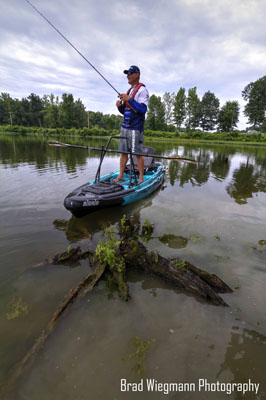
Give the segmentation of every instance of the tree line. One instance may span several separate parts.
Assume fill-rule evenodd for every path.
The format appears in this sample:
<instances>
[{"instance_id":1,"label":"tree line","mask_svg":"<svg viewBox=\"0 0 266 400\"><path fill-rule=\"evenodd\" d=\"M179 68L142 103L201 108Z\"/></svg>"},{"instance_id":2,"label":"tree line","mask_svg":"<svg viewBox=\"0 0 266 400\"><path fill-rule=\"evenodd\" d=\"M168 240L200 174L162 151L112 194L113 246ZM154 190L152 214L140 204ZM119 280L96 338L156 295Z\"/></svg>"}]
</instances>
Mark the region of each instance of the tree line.
<instances>
[{"instance_id":1,"label":"tree line","mask_svg":"<svg viewBox=\"0 0 266 400\"><path fill-rule=\"evenodd\" d=\"M171 130L184 128L190 132L199 128L203 131L209 131L218 130L224 132L228 132L234 130L239 122L240 106L237 100L228 101L220 108L220 101L213 92L207 91L200 99L197 93L197 87L191 88L186 92L185 88L181 87L177 93L165 92L162 98L153 94L150 98L149 107L147 115L146 125L149 129L156 130ZM244 115L248 118L248 122L252 128L260 131L266 131L266 75L254 82L249 83L242 92L242 96L247 103L244 109Z\"/></svg>"},{"instance_id":2,"label":"tree line","mask_svg":"<svg viewBox=\"0 0 266 400\"><path fill-rule=\"evenodd\" d=\"M196 87L189 89L187 95L185 88L181 87L177 93L166 92L163 97L152 95L150 99L149 108L146 121L147 127L153 130L174 129L179 129L184 128L190 132L199 128L205 131L213 131L217 126L219 131L230 131L234 129L239 121L240 107L238 101L227 101L225 105L220 108L220 102L213 92L208 91L204 94L201 100L198 95Z\"/></svg>"},{"instance_id":3,"label":"tree line","mask_svg":"<svg viewBox=\"0 0 266 400\"><path fill-rule=\"evenodd\" d=\"M193 131L199 129L206 132L216 130L224 132L229 132L234 130L239 122L240 106L237 100L228 101L220 108L220 101L214 93L207 91L200 100L196 87L188 89L187 94L185 88L181 87L177 93L165 92L163 96L151 95L145 124L145 128L154 131L167 131L172 132L180 130ZM27 97L20 99L14 99L7 93L0 93L0 125L12 125L47 128L74 128L95 127L108 130L119 129L123 119L121 115L106 115L100 112L87 111L81 100L75 100L72 94L63 94L61 98L52 94L41 97L36 94L32 93ZM258 131L266 131L266 76L246 85L242 92L242 96L246 102L244 114L248 119L250 126Z\"/></svg>"},{"instance_id":4,"label":"tree line","mask_svg":"<svg viewBox=\"0 0 266 400\"><path fill-rule=\"evenodd\" d=\"M14 99L7 93L1 93L0 98L0 125L11 125L31 127L50 128L64 128L68 129L70 128L97 127L112 130L117 129L121 126L122 116L118 115L105 115L100 112L87 111L84 105L80 99L74 100L73 94L63 94L61 99L53 94L45 95L41 98L39 95L32 93L27 97L20 99Z\"/></svg>"}]
</instances>

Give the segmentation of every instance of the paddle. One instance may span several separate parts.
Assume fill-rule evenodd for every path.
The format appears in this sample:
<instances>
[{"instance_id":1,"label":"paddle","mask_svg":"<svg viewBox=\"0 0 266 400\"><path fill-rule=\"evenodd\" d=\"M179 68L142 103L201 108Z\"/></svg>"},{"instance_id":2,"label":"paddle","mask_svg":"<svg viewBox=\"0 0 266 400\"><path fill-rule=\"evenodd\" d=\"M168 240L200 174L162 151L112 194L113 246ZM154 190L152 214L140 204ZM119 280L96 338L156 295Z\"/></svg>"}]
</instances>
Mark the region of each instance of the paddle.
<instances>
[{"instance_id":1,"label":"paddle","mask_svg":"<svg viewBox=\"0 0 266 400\"><path fill-rule=\"evenodd\" d=\"M48 142L49 146L65 147L69 147L80 148L88 150L103 151L112 153L125 154L130 154L130 152L128 152L116 150L101 148L94 147L81 145L75 145L66 143L58 142L60 141L55 141L53 142ZM166 156L150 154L133 153L133 155L138 156L150 157L155 158L159 158L169 160L175 160L194 163L197 163L197 161L191 158L177 155L170 156Z\"/></svg>"}]
</instances>

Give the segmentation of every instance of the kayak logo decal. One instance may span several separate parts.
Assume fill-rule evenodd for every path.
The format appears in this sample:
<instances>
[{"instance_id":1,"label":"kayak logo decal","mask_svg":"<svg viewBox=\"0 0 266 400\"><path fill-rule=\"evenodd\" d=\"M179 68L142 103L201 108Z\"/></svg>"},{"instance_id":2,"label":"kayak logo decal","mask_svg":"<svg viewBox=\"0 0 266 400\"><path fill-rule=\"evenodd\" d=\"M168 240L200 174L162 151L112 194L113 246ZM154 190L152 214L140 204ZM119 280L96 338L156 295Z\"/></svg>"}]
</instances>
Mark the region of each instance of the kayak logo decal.
<instances>
[{"instance_id":1,"label":"kayak logo decal","mask_svg":"<svg viewBox=\"0 0 266 400\"><path fill-rule=\"evenodd\" d=\"M88 200L83 202L83 207L93 206L97 206L99 205L99 201L98 200L94 200L95 199L91 200Z\"/></svg>"}]
</instances>

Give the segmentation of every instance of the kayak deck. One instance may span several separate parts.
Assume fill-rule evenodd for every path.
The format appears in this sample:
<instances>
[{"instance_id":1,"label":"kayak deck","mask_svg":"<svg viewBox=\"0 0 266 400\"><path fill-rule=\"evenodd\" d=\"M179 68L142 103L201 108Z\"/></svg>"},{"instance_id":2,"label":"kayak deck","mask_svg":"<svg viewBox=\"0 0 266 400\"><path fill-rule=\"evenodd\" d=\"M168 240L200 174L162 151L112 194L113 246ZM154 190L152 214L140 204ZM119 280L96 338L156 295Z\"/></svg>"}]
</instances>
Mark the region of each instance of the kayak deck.
<instances>
[{"instance_id":1,"label":"kayak deck","mask_svg":"<svg viewBox=\"0 0 266 400\"><path fill-rule=\"evenodd\" d=\"M77 217L81 217L99 209L119 205L123 206L140 200L146 197L154 191L161 185L165 172L163 164L158 162L154 169L150 171L146 171L144 175L144 181L139 184L135 184L135 179L131 175L131 185L130 182L130 172L125 172L123 176L124 180L118 183L112 182L119 176L119 171L114 172L103 176L96 183L95 181L89 182L76 189L65 198L64 205L70 211Z\"/></svg>"},{"instance_id":2,"label":"kayak deck","mask_svg":"<svg viewBox=\"0 0 266 400\"><path fill-rule=\"evenodd\" d=\"M130 162L126 166L123 176L123 181L113 182L119 175L119 171L113 172L101 177L101 166L106 152L110 143L111 139L116 137L112 136L109 140L105 148L102 149L99 165L94 180L79 187L68 194L64 201L64 205L75 217L81 217L99 209L120 205L123 206L143 199L154 191L161 185L165 174L164 163L153 160L154 149L150 147L144 147L143 151L144 167L144 171L143 182L138 184L139 175L137 157L130 151ZM120 136L119 139L127 139Z\"/></svg>"}]
</instances>

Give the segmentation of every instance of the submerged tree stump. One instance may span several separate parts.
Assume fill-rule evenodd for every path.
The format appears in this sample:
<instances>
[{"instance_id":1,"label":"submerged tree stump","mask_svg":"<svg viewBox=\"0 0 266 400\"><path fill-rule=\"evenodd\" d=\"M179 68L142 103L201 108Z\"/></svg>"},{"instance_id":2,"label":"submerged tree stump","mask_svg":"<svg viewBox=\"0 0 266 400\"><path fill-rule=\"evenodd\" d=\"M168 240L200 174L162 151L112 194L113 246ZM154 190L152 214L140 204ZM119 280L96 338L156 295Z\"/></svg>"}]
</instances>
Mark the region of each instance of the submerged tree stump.
<instances>
[{"instance_id":1,"label":"submerged tree stump","mask_svg":"<svg viewBox=\"0 0 266 400\"><path fill-rule=\"evenodd\" d=\"M148 274L151 274L171 283L183 291L196 297L215 305L228 306L225 302L219 295L219 293L229 293L233 290L218 277L205 271L201 270L188 262L179 258L171 259L165 258L158 254L148 250L140 240L140 236L144 239L151 238L153 228L149 222L143 225L140 234L140 225L138 221L134 222L124 216L120 222L119 227L119 236L114 229L106 229L106 240L104 243L99 241L95 250L82 251L79 247L60 254L39 265L52 264L61 264L89 257L92 272L85 276L79 284L71 290L53 316L46 329L42 334L35 342L33 346L23 359L17 366L9 382L9 388L15 380L20 377L25 367L33 361L34 357L42 347L48 337L53 331L55 324L58 319L69 306L78 296L83 295L90 291L105 274L109 274L112 280L115 284L121 298L127 302L130 298L129 289L126 278L128 269L136 268Z\"/></svg>"},{"instance_id":2,"label":"submerged tree stump","mask_svg":"<svg viewBox=\"0 0 266 400\"><path fill-rule=\"evenodd\" d=\"M125 223L127 226L128 232L121 241L120 246L120 251L126 262L127 267L132 267L137 268L145 272L159 277L168 282L170 282L185 292L192 294L199 298L203 299L215 305L227 306L224 300L219 296L219 293L229 293L233 291L228 285L215 275L199 269L193 265L186 261L178 258L172 259L167 259L158 254L150 251L140 242L136 233L130 234L132 231L131 221L126 219Z\"/></svg>"}]
</instances>

